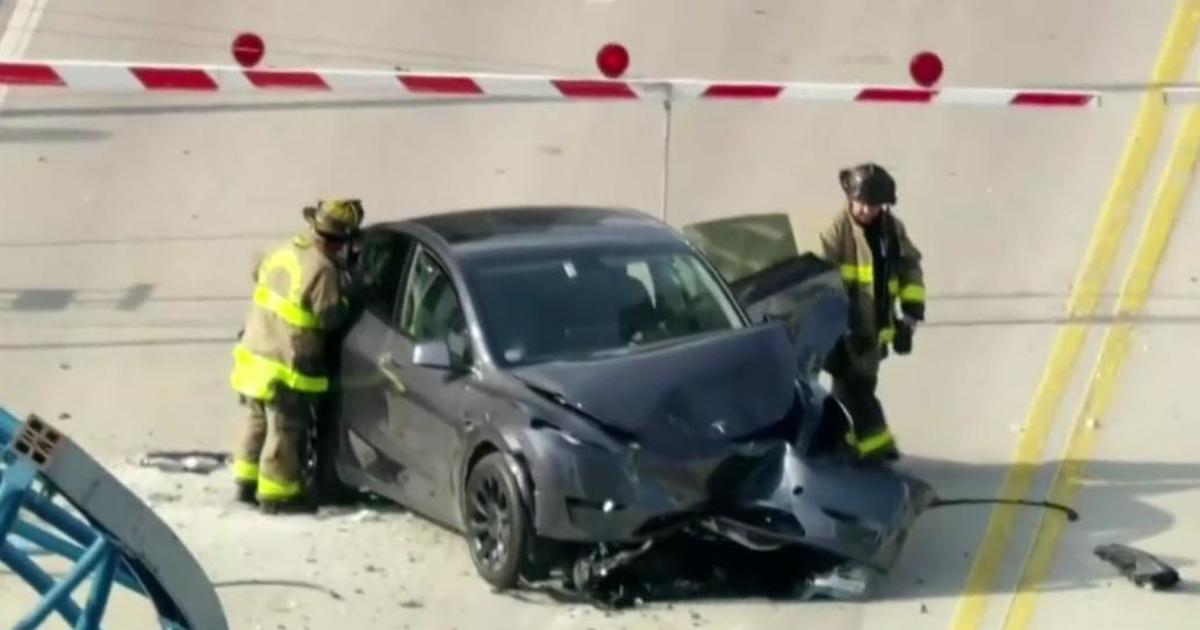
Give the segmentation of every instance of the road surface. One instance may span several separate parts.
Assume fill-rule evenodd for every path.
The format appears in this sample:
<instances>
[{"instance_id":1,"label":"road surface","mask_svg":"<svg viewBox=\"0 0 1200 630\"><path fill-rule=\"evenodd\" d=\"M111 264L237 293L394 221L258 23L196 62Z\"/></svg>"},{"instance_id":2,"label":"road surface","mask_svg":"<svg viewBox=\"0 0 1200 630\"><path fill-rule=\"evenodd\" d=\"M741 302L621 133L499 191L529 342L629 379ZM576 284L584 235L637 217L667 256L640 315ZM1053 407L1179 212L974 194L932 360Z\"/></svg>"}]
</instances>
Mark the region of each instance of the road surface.
<instances>
[{"instance_id":1,"label":"road surface","mask_svg":"<svg viewBox=\"0 0 1200 630\"><path fill-rule=\"evenodd\" d=\"M661 216L663 110L651 104L444 105L340 104L280 97L35 95L11 90L3 104L0 231L0 401L19 415L34 411L57 423L158 508L209 570L235 628L913 628L1181 627L1196 603L1194 585L1178 596L1138 591L1090 553L1098 543L1135 544L1175 562L1187 578L1200 551L1192 522L1200 513L1200 436L1191 413L1189 369L1200 319L1197 206L1186 145L1171 179L1179 204L1153 197L1182 126L1183 109L1155 110L1139 117L1140 93L1106 94L1103 109L1081 111L792 103L683 104L674 110L666 219L675 224L748 212L788 211L802 240L809 238L839 204L836 169L867 158L884 164L899 178L899 211L926 256L930 315L911 355L886 364L881 393L910 467L929 478L943 496L996 497L1006 480L1039 499L1051 491L1057 469L1081 474L1080 521L1058 529L1059 516L1032 509L948 508L925 516L875 601L869 604L740 602L651 607L610 616L589 609L493 594L474 575L463 542L415 517L387 512L270 519L231 505L228 478L169 475L132 464L138 454L151 449L228 449L240 412L226 385L230 345L247 303L252 255L301 226L299 208L319 196L360 195L372 221L469 206L559 202L631 206ZM719 3L574 0L477 4L463 0L333 3L23 0L0 5L7 23L0 50L5 56L228 63L232 36L248 29L265 37L268 65L590 73L593 51L609 39L629 45L633 75L905 82L909 56L924 48L942 54L948 83L971 85L1122 85L1150 81L1176 7L1175 1L1084 0L940 3L921 0ZM1124 300L1131 328L1111 327L1117 294L1130 267L1151 289L1144 306ZM1195 80L1191 37L1176 37L1158 78ZM0 625L16 620L27 592L0 573ZM1136 249L1142 222L1150 217L1171 239ZM1131 133L1151 141L1160 122L1162 140L1121 159ZM1114 182L1132 203L1106 203Z\"/></svg>"}]
</instances>

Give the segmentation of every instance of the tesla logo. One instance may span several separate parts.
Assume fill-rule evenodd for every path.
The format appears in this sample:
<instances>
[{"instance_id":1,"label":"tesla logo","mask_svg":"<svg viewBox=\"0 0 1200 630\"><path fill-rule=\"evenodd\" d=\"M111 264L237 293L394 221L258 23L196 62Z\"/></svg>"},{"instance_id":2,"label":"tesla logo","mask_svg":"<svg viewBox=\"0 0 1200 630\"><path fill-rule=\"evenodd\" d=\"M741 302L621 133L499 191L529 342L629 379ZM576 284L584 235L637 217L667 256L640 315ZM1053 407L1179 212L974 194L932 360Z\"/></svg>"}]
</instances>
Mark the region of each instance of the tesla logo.
<instances>
[{"instance_id":1,"label":"tesla logo","mask_svg":"<svg viewBox=\"0 0 1200 630\"><path fill-rule=\"evenodd\" d=\"M726 431L725 428L725 421L719 420L714 422L710 425L714 431L720 434L724 435Z\"/></svg>"}]
</instances>

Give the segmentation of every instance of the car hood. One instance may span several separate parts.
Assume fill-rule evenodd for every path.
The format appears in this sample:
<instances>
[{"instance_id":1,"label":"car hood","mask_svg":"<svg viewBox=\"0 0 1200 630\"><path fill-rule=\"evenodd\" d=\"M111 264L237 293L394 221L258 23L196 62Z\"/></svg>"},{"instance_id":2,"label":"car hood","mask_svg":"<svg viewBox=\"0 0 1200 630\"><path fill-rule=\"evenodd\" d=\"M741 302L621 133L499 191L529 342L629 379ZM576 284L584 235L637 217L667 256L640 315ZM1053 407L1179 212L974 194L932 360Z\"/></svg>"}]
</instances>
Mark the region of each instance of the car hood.
<instances>
[{"instance_id":1,"label":"car hood","mask_svg":"<svg viewBox=\"0 0 1200 630\"><path fill-rule=\"evenodd\" d=\"M705 337L672 346L615 357L583 361L557 361L518 368L512 373L530 386L560 396L563 402L604 424L632 436L646 446L669 451L705 443L723 443L757 433L786 418L795 401L796 354L785 328L775 322Z\"/></svg>"}]
</instances>

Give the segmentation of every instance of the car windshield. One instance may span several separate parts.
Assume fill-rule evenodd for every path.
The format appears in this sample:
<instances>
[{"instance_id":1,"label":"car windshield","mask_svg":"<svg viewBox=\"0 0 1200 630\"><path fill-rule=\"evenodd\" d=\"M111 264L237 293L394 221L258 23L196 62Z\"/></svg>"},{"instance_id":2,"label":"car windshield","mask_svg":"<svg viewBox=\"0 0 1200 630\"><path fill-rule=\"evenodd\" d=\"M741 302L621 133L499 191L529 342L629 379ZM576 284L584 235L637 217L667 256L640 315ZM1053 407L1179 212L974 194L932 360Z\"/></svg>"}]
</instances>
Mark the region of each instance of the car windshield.
<instances>
[{"instance_id":1,"label":"car windshield","mask_svg":"<svg viewBox=\"0 0 1200 630\"><path fill-rule=\"evenodd\" d=\"M498 363L509 367L555 360L589 359L630 352L650 345L660 346L703 334L743 327L741 318L717 280L701 260L687 250L622 253L575 251L524 257L518 260L488 261L469 272L486 336Z\"/></svg>"}]
</instances>

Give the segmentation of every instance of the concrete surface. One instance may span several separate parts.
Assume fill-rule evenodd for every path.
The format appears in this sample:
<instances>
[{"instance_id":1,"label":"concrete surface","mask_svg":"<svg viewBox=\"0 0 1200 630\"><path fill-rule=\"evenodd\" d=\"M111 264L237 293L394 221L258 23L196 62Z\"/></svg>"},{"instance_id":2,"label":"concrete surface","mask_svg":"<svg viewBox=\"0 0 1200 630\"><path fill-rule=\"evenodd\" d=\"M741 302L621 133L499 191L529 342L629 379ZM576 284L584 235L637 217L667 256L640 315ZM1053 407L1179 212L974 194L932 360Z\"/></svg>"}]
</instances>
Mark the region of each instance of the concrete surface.
<instances>
[{"instance_id":1,"label":"concrete surface","mask_svg":"<svg viewBox=\"0 0 1200 630\"><path fill-rule=\"evenodd\" d=\"M738 602L657 607L615 615L493 594L474 576L462 541L414 517L386 512L364 523L349 515L269 519L230 505L224 473L198 478L138 469L128 462L145 449L228 448L239 412L225 384L232 338L246 307L251 255L298 227L300 206L318 196L360 195L372 220L486 204L564 202L625 205L659 213L662 111L653 105L624 104L299 107L300 99L255 98L274 107L203 109L226 98L9 93L0 122L0 176L6 195L0 215L1 402L19 415L34 410L59 424L160 509L213 575L234 628L626 628L691 627L752 628L1001 627L1040 514L1022 509L997 577L972 595L987 605L977 624L959 617L969 572L992 510L986 506L934 510L919 525L898 567L871 604ZM745 212L789 210L802 237L810 236L837 205L836 168L866 158L886 164L899 178L900 212L926 255L931 319L918 335L916 354L886 364L881 391L908 461L946 496L993 496L998 493L1138 104L1138 94L1116 94L1100 109L1083 112L813 104L692 104L675 109L667 218L673 224ZM908 57L919 49L937 50L947 62L945 81L964 84L1120 84L1147 81L1175 2L1086 0L942 3L929 0L725 3L604 1L416 2L311 3L154 0L46 0L24 56L225 63L233 34L251 29L265 36L269 64L588 72L595 48L613 38L630 45L633 74L905 82ZM1102 541L1140 545L1177 561L1186 579L1200 550L1188 522L1197 516L1196 436L1186 399L1197 314L1195 199L1188 198L1108 416L1102 419L1078 502L1084 519L1065 528L1030 628L1085 622L1092 628L1177 627L1198 608L1191 585L1180 595L1137 592L1090 553ZM1105 327L1095 320L1036 468L1035 499L1049 487ZM28 593L0 573L0 625L14 622ZM1152 189L1177 125L1172 117L1145 186ZM1113 276L1122 276L1132 242L1121 245ZM1139 197L1129 232L1136 233L1148 203Z\"/></svg>"}]
</instances>

